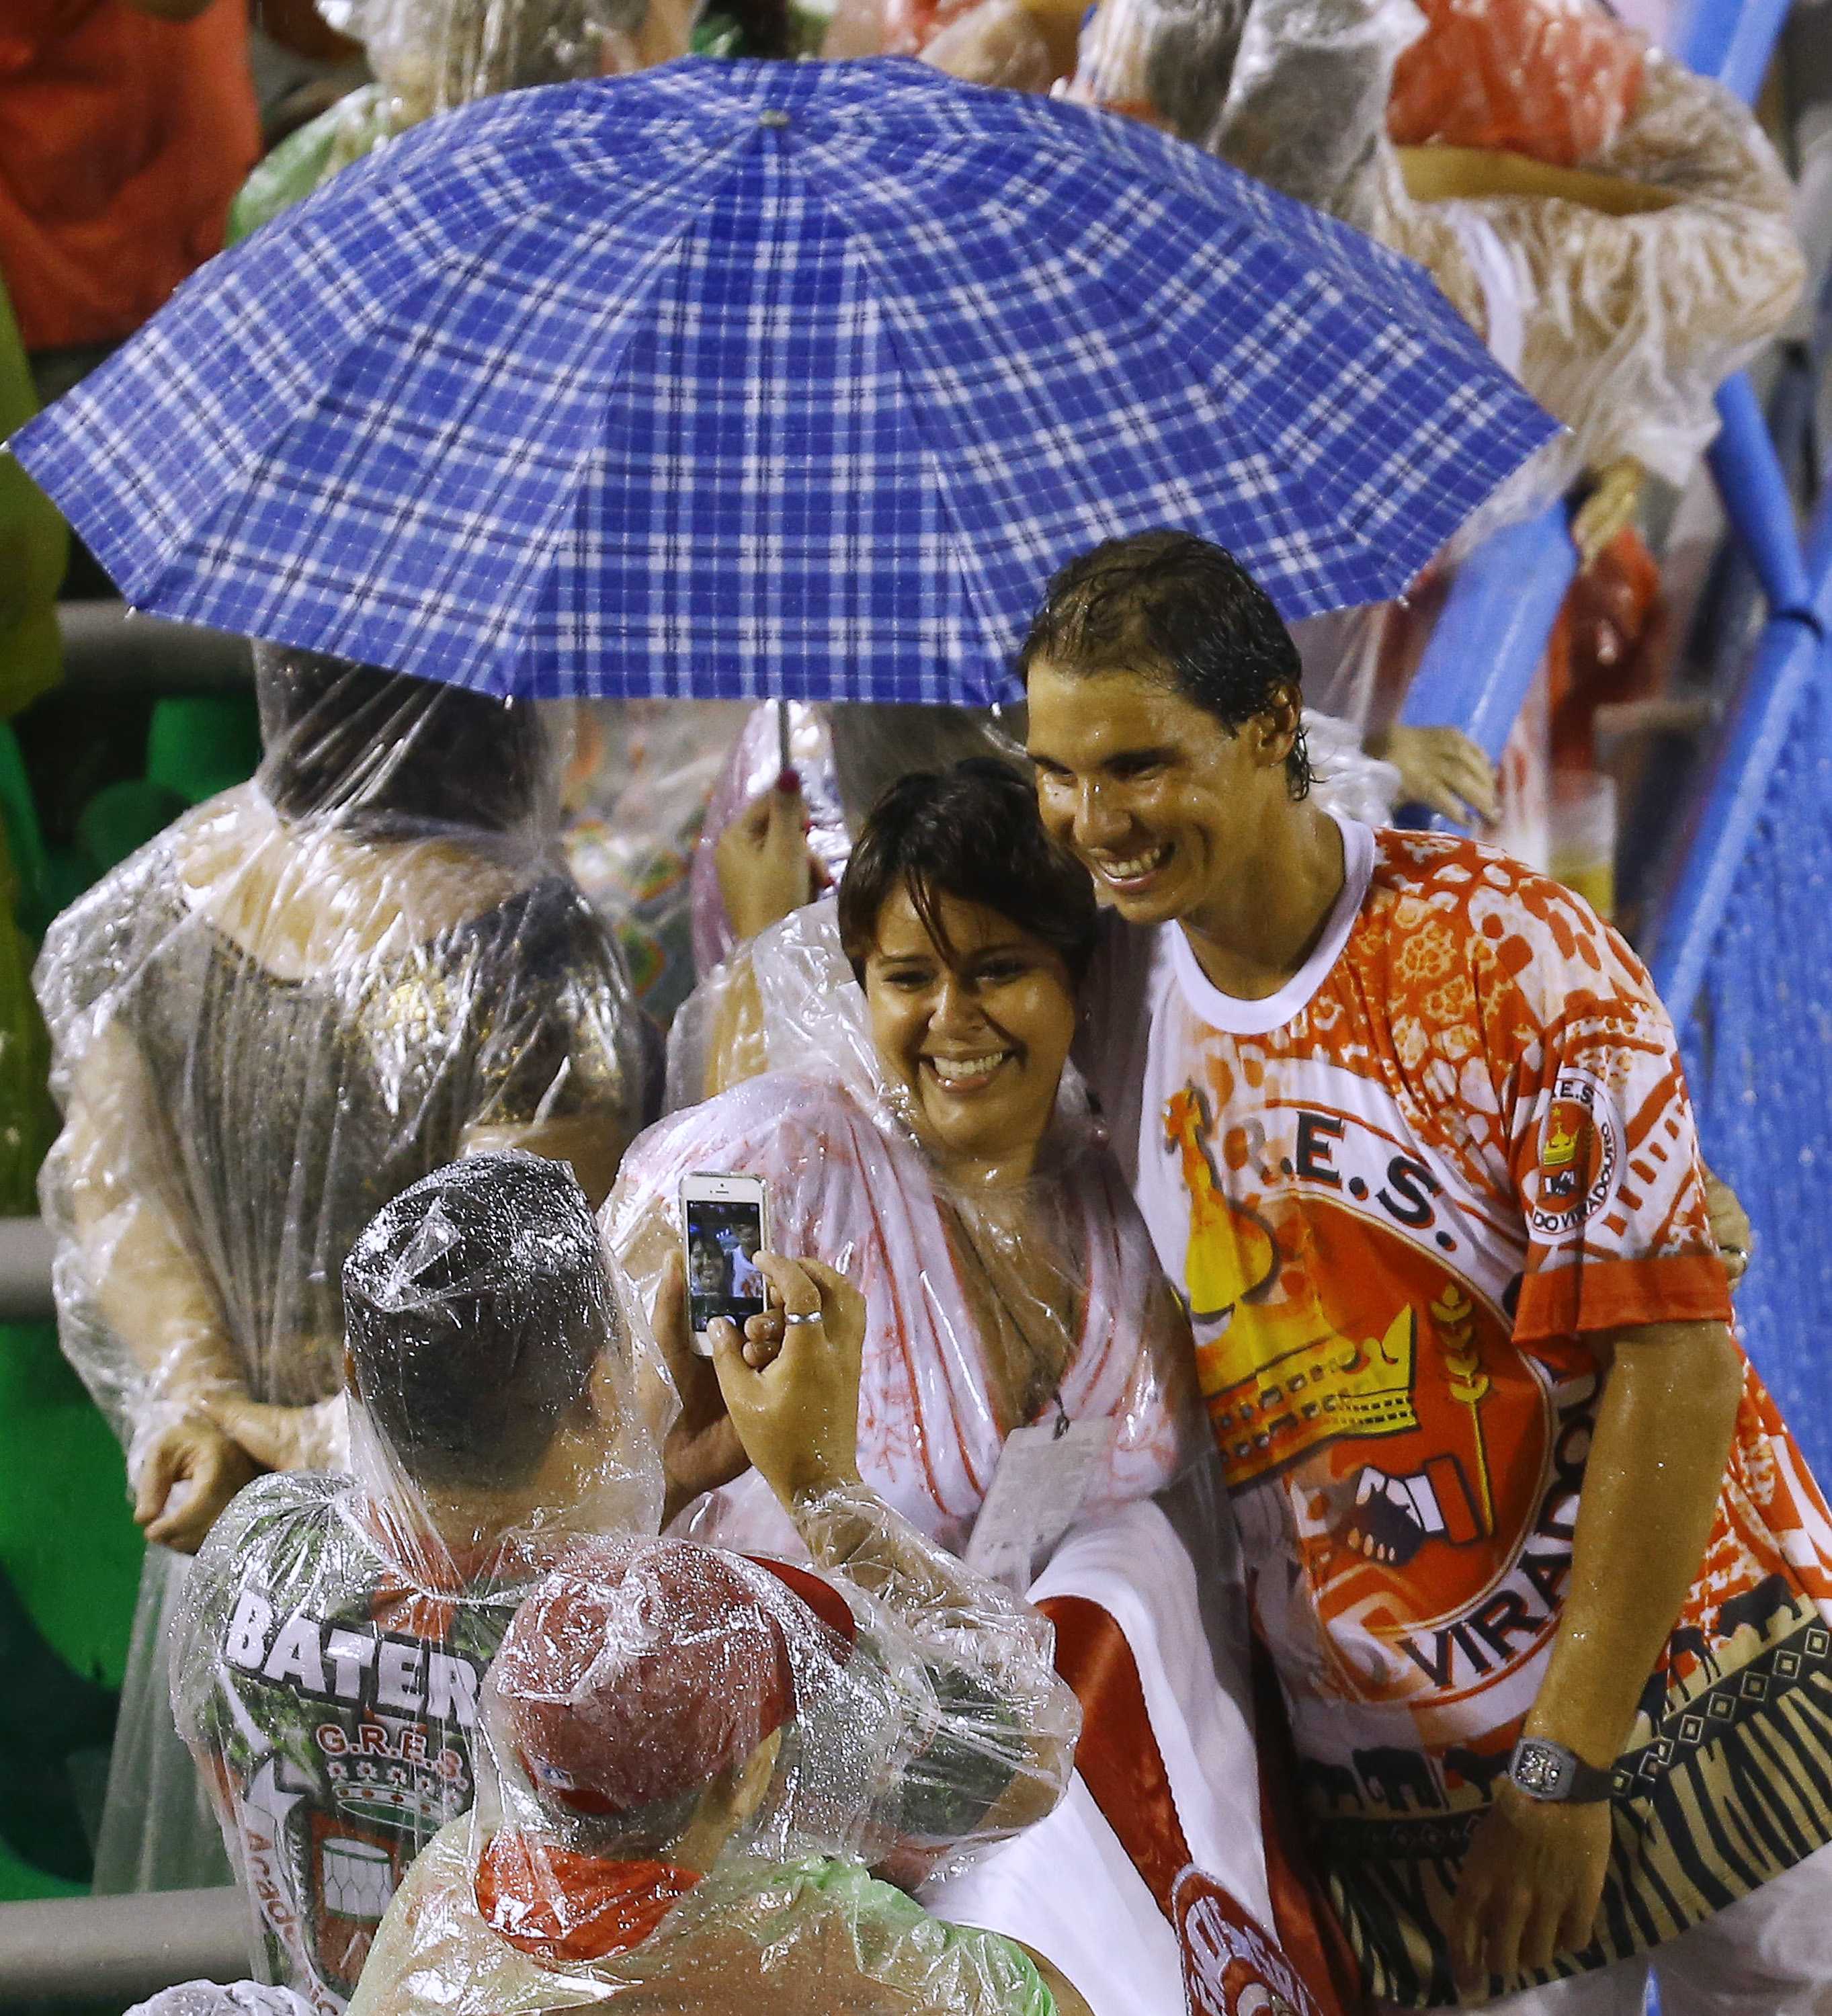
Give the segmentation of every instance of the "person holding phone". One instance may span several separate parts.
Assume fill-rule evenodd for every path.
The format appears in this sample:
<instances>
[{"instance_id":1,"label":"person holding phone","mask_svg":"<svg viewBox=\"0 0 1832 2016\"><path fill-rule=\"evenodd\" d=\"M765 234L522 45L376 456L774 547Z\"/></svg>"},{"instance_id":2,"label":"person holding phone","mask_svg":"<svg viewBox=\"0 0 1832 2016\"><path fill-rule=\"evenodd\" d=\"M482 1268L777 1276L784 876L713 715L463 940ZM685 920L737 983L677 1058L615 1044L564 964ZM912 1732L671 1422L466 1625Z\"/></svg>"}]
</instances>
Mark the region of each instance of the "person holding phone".
<instances>
[{"instance_id":1,"label":"person holding phone","mask_svg":"<svg viewBox=\"0 0 1832 2016\"><path fill-rule=\"evenodd\" d=\"M695 1510L690 1531L759 1544L793 1543L766 1488L747 1467L708 1368L689 1351L679 1247L716 1237L722 1211L750 1215L743 1239L761 1239L765 1195L774 1244L820 1255L856 1280L869 1310L859 1456L862 1474L923 1532L966 1551L1011 1438L1024 1437L1046 1483L1017 1493L980 1552L1022 1587L1071 1522L1088 1510L1148 1496L1172 1479L1197 1447L1182 1324L1129 1197L1064 1067L1077 1018L1075 985L1093 940L1094 909L1085 876L1041 836L1024 779L1002 762L982 758L894 786L866 823L840 888L840 951L814 919L804 939L786 926L758 956L761 992L795 995L769 1023L795 1041L792 1067L751 1079L650 1129L632 1149L604 1218L608 1244L643 1288L674 1360L686 1412L671 1445L671 1483L678 1500L715 1493ZM694 1291L693 1330L704 1353L713 1305Z\"/></svg>"}]
</instances>

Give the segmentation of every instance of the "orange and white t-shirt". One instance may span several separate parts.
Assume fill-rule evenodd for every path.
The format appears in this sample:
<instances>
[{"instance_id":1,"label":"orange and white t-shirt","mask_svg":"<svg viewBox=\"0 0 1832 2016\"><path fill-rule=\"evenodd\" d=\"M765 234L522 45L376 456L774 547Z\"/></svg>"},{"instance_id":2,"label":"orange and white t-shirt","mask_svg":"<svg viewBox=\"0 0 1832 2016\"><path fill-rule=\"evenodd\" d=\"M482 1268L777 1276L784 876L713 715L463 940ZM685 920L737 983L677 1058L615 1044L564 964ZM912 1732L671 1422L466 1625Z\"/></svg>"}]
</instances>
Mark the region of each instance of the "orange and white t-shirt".
<instances>
[{"instance_id":1,"label":"orange and white t-shirt","mask_svg":"<svg viewBox=\"0 0 1832 2016\"><path fill-rule=\"evenodd\" d=\"M1599 1387L1598 1333L1663 1322L1731 1319L1726 1282L1711 1234L1697 1142L1672 1029L1639 961L1575 895L1489 848L1453 837L1375 831L1343 822L1347 882L1310 959L1276 996L1245 1002L1214 988L1175 926L1157 934L1134 1029L1146 1053L1110 1111L1136 1154L1136 1190L1164 1265L1191 1307L1201 1385L1243 1536L1257 1622L1281 1674L1326 1876L1375 1994L1415 2006L1455 2000L1440 1928L1463 1848L1538 1690L1560 1615ZM1567 1974L1659 1942L1801 1858L1832 1834L1832 1814L1809 1807L1779 1831L1740 1811L1769 1798L1798 1806L1809 1759L1832 1781L1832 1518L1752 1370L1710 1550L1618 1773L1618 1854L1605 1900L1606 1938L1554 1971ZM1719 1847L1726 1807L1738 1849Z\"/></svg>"}]
</instances>

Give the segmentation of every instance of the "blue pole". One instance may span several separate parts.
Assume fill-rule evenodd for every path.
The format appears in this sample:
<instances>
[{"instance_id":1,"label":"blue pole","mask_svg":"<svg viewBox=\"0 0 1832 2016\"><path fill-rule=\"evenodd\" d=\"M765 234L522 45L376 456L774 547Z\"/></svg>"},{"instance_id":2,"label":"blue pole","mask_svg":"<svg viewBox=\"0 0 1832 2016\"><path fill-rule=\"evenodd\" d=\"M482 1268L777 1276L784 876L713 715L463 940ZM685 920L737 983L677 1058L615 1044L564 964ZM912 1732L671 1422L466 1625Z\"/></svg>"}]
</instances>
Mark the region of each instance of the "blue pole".
<instances>
[{"instance_id":1,"label":"blue pole","mask_svg":"<svg viewBox=\"0 0 1832 2016\"><path fill-rule=\"evenodd\" d=\"M1805 615L1813 593L1801 550L1793 502L1762 409L1747 376L1740 375L1722 386L1716 397L1722 429L1708 452L1708 463L1734 531L1758 579L1773 615Z\"/></svg>"},{"instance_id":2,"label":"blue pole","mask_svg":"<svg viewBox=\"0 0 1832 2016\"><path fill-rule=\"evenodd\" d=\"M1402 707L1401 719L1410 725L1455 722L1494 760L1498 758L1531 683L1578 562L1565 506L1559 502L1524 523L1506 528L1485 542L1459 568Z\"/></svg>"},{"instance_id":3,"label":"blue pole","mask_svg":"<svg viewBox=\"0 0 1832 2016\"><path fill-rule=\"evenodd\" d=\"M1717 80L1746 103L1753 100L1763 81L1772 52L1789 12L1791 0L1697 0L1669 44L1694 72Z\"/></svg>"}]
</instances>

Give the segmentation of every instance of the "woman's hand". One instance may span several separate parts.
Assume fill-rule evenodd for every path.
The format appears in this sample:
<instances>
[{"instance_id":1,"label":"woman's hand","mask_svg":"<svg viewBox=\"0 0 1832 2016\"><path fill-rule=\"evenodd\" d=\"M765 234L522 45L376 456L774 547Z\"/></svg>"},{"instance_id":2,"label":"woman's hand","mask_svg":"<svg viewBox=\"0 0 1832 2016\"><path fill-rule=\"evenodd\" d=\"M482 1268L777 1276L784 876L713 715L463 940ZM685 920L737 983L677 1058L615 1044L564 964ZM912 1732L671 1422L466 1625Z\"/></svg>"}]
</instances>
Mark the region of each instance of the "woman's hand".
<instances>
[{"instance_id":1,"label":"woman's hand","mask_svg":"<svg viewBox=\"0 0 1832 2016\"><path fill-rule=\"evenodd\" d=\"M1450 726L1397 726L1367 740L1367 753L1394 765L1401 772L1401 803L1423 805L1460 825L1493 823L1500 815L1495 769L1478 746L1461 731Z\"/></svg>"},{"instance_id":2,"label":"woman's hand","mask_svg":"<svg viewBox=\"0 0 1832 2016\"><path fill-rule=\"evenodd\" d=\"M185 1554L194 1554L231 1499L258 1474L259 1467L241 1445L207 1419L191 1415L157 1434L138 1464L134 1515L149 1541Z\"/></svg>"},{"instance_id":3,"label":"woman's hand","mask_svg":"<svg viewBox=\"0 0 1832 2016\"><path fill-rule=\"evenodd\" d=\"M741 1475L751 1462L729 1417L712 1363L693 1349L683 1259L677 1244L665 1259L650 1323L680 1400L680 1411L669 1430L663 1448L668 1492L664 1525L683 1505Z\"/></svg>"},{"instance_id":4,"label":"woman's hand","mask_svg":"<svg viewBox=\"0 0 1832 2016\"><path fill-rule=\"evenodd\" d=\"M856 1456L858 1397L866 1325L865 1298L840 1273L823 1263L758 1253L757 1263L776 1292L779 1309L747 1323L746 1337L727 1319L711 1326L717 1376L729 1416L752 1462L785 1507L859 1481Z\"/></svg>"},{"instance_id":5,"label":"woman's hand","mask_svg":"<svg viewBox=\"0 0 1832 2016\"><path fill-rule=\"evenodd\" d=\"M744 941L812 900L817 868L807 843L807 814L798 781L792 771L752 801L720 837L715 848L715 862L722 895L736 936Z\"/></svg>"}]
</instances>

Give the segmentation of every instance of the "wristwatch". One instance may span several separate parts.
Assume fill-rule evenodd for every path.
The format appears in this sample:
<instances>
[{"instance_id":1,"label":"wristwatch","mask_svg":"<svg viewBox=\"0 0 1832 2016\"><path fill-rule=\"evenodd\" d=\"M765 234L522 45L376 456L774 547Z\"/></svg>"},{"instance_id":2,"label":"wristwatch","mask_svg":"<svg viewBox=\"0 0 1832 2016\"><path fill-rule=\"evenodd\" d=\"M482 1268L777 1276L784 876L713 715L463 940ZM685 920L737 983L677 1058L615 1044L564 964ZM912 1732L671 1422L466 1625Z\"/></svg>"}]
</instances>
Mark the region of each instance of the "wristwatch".
<instances>
[{"instance_id":1,"label":"wristwatch","mask_svg":"<svg viewBox=\"0 0 1832 2016\"><path fill-rule=\"evenodd\" d=\"M1588 1803L1607 1799L1614 1790L1614 1769L1591 1766L1567 1747L1546 1739L1524 1737L1517 1742L1511 1755L1508 1775L1513 1785L1527 1797L1544 1802Z\"/></svg>"}]
</instances>

